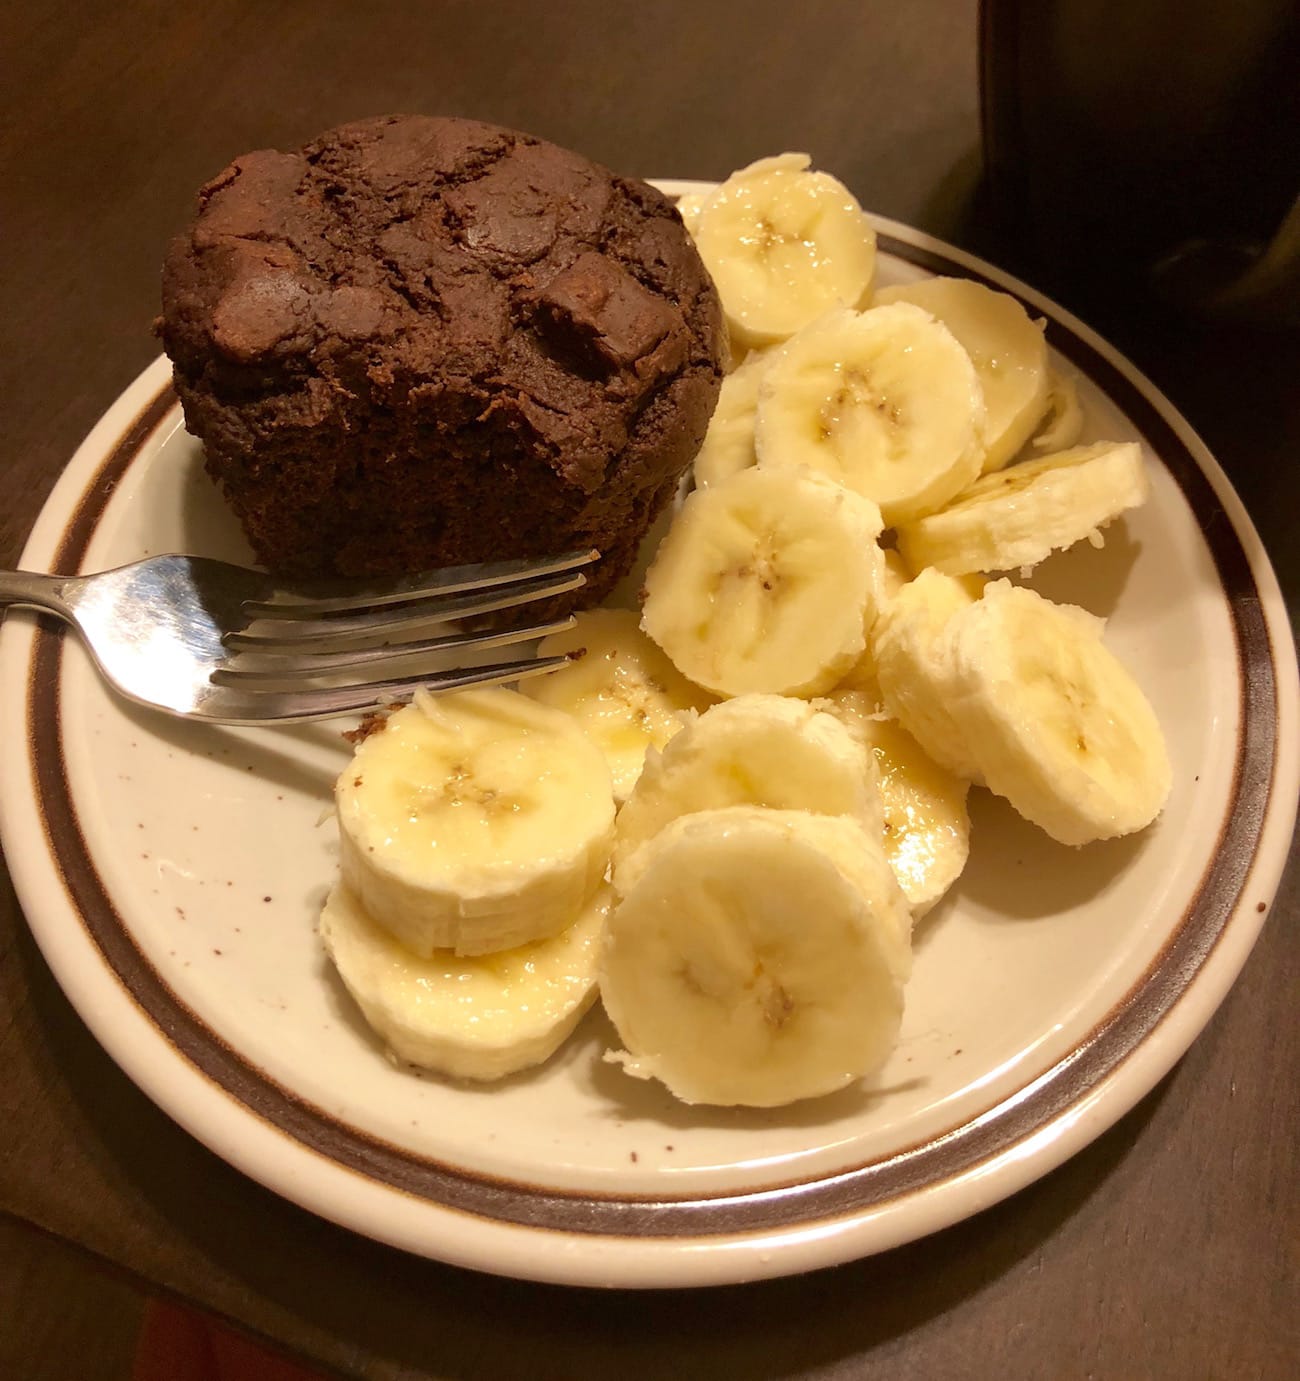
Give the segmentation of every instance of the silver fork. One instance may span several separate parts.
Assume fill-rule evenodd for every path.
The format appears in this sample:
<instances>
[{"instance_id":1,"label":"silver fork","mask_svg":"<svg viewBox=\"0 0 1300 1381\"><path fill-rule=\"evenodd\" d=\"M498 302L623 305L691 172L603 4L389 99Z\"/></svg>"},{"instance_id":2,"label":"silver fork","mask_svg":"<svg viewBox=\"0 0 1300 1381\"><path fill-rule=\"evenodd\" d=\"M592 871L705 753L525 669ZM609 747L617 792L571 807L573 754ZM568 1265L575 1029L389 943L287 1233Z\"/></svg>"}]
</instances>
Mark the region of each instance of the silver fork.
<instances>
[{"instance_id":1,"label":"silver fork","mask_svg":"<svg viewBox=\"0 0 1300 1381\"><path fill-rule=\"evenodd\" d=\"M0 609L18 604L54 613L77 629L104 677L129 699L186 718L245 725L322 719L369 709L422 687L437 692L506 682L543 674L571 660L572 653L466 666L463 659L571 628L571 618L475 633L446 627L449 622L513 608L574 590L586 583L582 568L599 557L596 551L577 551L547 559L521 560L449 568L386 583L280 581L263 573L204 557L174 554L158 556L102 573L74 577L0 571Z\"/></svg>"}]
</instances>

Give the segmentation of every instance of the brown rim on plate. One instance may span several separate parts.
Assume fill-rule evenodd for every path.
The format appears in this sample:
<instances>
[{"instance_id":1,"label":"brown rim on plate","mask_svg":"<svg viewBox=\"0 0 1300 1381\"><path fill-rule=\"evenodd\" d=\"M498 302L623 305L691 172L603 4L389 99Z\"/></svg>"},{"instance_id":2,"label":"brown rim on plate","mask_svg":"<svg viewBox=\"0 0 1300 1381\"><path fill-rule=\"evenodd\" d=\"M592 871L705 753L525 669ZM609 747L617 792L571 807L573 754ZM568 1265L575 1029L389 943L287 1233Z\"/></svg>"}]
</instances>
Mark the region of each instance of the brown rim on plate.
<instances>
[{"instance_id":1,"label":"brown rim on plate","mask_svg":"<svg viewBox=\"0 0 1300 1381\"><path fill-rule=\"evenodd\" d=\"M1230 611L1238 659L1241 723L1232 788L1218 843L1191 904L1144 975L1071 1052L992 1107L944 1133L883 1159L783 1185L750 1191L658 1197L572 1192L495 1178L418 1156L344 1124L279 1084L244 1058L178 999L134 942L98 872L81 829L66 769L59 701L63 631L37 630L28 691L29 750L51 853L59 862L70 898L97 950L152 1024L187 1060L235 1101L305 1147L355 1174L442 1206L506 1224L603 1236L709 1237L794 1227L836 1219L963 1175L1041 1132L1117 1069L1170 1011L1211 953L1238 902L1263 826L1276 760L1276 689L1269 636L1248 556L1203 470L1166 416L1123 372L1049 311L1048 341L1120 406L1176 480L1211 551ZM176 404L166 386L129 425L83 494L59 544L54 569L76 572L114 489ZM928 271L969 277L1005 292L1004 285L942 255L881 234L880 249Z\"/></svg>"}]
</instances>

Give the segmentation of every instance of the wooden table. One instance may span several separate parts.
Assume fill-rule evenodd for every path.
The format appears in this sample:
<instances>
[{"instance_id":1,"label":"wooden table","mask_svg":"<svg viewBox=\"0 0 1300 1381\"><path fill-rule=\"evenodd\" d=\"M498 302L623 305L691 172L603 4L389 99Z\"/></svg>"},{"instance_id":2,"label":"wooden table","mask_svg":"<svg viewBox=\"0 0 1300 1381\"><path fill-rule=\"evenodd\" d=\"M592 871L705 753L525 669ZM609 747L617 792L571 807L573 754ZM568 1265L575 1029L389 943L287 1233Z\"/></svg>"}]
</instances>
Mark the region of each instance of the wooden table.
<instances>
[{"instance_id":1,"label":"wooden table","mask_svg":"<svg viewBox=\"0 0 1300 1381\"><path fill-rule=\"evenodd\" d=\"M0 1209L345 1374L370 1377L810 1377L1283 1378L1300 1357L1300 1078L1300 891L1293 866L1253 958L1212 1025L1159 1088L1089 1150L1013 1199L923 1243L810 1277L696 1293L606 1294L487 1278L407 1257L314 1219L230 1170L157 1111L98 1049L54 984L25 928L6 876L0 886ZM871 208L970 243L964 210L979 169L974 4L936 0L910 4L562 4L290 5L209 0L190 7L139 3L5 6L0 39L9 69L0 139L4 189L0 564L11 566L61 466L94 420L153 354L159 259L202 181L247 147L289 147L343 119L395 109L469 114L533 130L625 170L650 175L716 177L754 156L793 146L842 176ZM1300 395L1297 339L1178 328L1117 311L1102 323L1184 410L1232 475L1274 555L1293 613L1300 602Z\"/></svg>"}]
</instances>

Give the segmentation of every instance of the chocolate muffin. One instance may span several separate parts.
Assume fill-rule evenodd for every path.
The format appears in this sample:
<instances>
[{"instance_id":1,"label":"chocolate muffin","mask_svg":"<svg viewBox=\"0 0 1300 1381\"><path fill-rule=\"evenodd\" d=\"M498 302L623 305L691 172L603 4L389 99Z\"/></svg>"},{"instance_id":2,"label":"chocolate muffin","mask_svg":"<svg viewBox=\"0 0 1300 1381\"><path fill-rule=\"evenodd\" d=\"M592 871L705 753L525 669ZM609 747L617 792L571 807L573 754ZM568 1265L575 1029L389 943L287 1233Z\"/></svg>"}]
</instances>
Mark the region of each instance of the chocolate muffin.
<instances>
[{"instance_id":1,"label":"chocolate muffin","mask_svg":"<svg viewBox=\"0 0 1300 1381\"><path fill-rule=\"evenodd\" d=\"M725 341L716 291L673 207L657 190L527 134L461 119L393 115L342 126L293 153L258 151L239 158L200 191L198 216L170 247L164 269L161 332L189 430L203 442L207 468L238 516L259 561L279 574L367 576L594 546L604 553L581 602L597 601L628 570L642 537L699 447L717 396Z\"/></svg>"}]
</instances>

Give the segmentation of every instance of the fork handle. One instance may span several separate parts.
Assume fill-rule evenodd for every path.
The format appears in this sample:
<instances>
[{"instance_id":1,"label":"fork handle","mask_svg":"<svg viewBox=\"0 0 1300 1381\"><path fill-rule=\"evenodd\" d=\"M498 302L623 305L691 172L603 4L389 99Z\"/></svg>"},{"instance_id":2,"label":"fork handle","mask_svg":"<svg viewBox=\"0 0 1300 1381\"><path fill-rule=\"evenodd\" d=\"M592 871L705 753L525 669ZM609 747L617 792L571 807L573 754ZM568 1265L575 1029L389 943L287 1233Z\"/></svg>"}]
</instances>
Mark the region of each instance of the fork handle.
<instances>
[{"instance_id":1,"label":"fork handle","mask_svg":"<svg viewBox=\"0 0 1300 1381\"><path fill-rule=\"evenodd\" d=\"M72 610L63 595L71 578L26 571L0 571L0 608L17 605L33 607L53 613L69 621L73 618Z\"/></svg>"}]
</instances>

